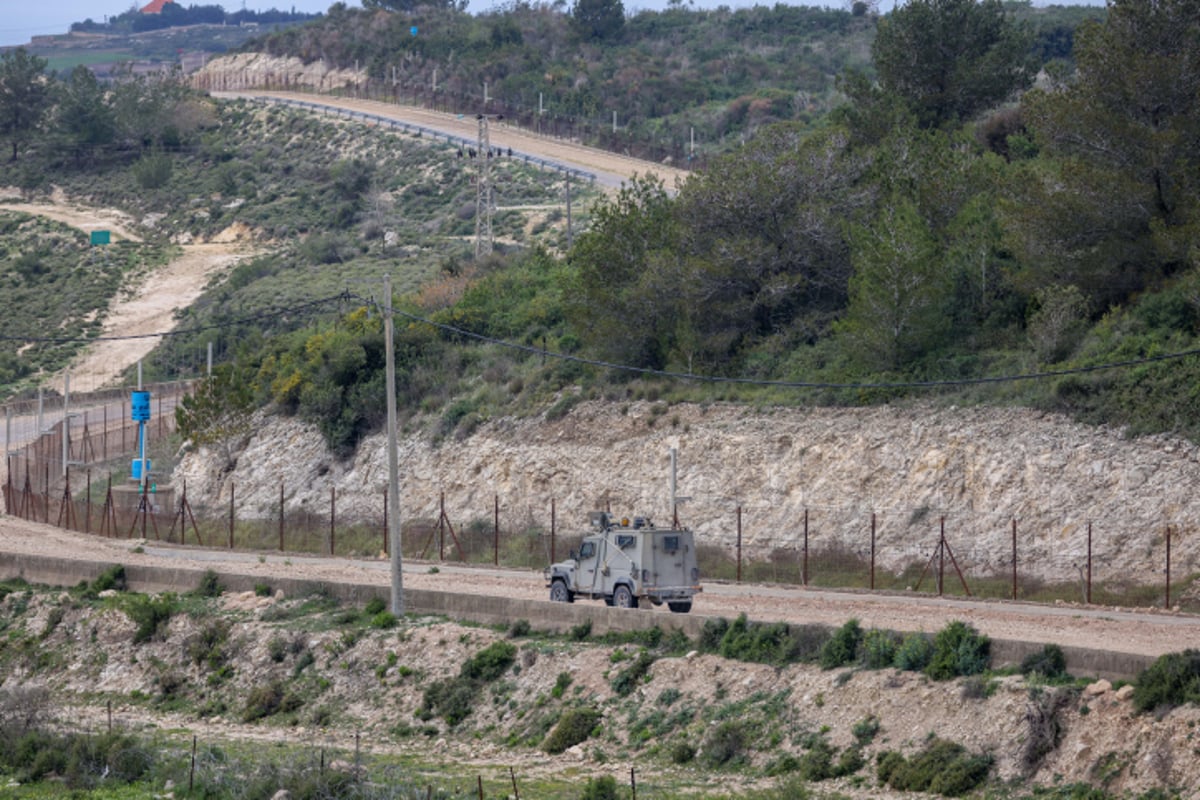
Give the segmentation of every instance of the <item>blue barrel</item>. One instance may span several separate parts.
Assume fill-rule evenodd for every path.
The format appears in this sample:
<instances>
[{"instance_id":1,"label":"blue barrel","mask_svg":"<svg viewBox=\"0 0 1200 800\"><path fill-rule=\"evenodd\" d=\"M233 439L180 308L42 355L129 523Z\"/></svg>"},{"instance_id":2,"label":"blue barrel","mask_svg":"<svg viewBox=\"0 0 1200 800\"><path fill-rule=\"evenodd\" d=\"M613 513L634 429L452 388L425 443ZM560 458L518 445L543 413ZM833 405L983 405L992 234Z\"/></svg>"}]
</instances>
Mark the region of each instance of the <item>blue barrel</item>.
<instances>
[{"instance_id":1,"label":"blue barrel","mask_svg":"<svg viewBox=\"0 0 1200 800\"><path fill-rule=\"evenodd\" d=\"M151 416L151 393L147 391L136 391L131 393L131 417L134 422L145 422L150 420Z\"/></svg>"}]
</instances>

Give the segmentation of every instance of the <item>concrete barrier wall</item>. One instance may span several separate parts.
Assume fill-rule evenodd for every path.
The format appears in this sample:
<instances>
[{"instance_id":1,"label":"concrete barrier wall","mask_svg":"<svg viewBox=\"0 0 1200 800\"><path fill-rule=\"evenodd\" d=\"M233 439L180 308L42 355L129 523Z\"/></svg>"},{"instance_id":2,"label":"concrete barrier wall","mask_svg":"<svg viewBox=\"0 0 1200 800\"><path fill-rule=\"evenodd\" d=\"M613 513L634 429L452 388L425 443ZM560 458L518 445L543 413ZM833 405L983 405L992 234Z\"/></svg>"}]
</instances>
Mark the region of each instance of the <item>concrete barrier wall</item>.
<instances>
[{"instance_id":1,"label":"concrete barrier wall","mask_svg":"<svg viewBox=\"0 0 1200 800\"><path fill-rule=\"evenodd\" d=\"M669 614L619 609L588 602L571 604L413 589L404 592L406 614L434 615L484 624L506 625L520 619L528 620L534 629L563 632L590 621L593 633L625 632L657 626L666 631L678 629L694 640L700 633L708 617L691 614ZM30 583L69 587L94 579L110 566L72 558L0 553L0 579L21 578ZM1072 675L1131 681L1156 659L1150 656L1075 647L1062 647L1069 671ZM375 596L388 601L391 588L375 584L319 581L284 577L271 577L270 587L289 596L302 596L320 592L347 602L364 604ZM125 564L125 573L129 589L142 592L189 591L197 587L207 570L191 567L165 568ZM1017 665L1028 655L1041 651L1045 643L1014 640L992 639L992 665L998 668ZM233 592L251 591L264 581L263 577L240 573L225 566L216 572L224 589Z\"/></svg>"}]
</instances>

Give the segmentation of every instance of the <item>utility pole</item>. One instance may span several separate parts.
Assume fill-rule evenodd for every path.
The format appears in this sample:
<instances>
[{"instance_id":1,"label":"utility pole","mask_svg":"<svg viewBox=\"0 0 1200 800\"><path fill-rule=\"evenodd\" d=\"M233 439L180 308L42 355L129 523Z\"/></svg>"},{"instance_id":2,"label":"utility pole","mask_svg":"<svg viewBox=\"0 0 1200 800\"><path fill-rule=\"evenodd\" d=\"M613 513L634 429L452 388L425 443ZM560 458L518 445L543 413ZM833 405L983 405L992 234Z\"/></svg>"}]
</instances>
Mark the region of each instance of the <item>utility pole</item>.
<instances>
[{"instance_id":1,"label":"utility pole","mask_svg":"<svg viewBox=\"0 0 1200 800\"><path fill-rule=\"evenodd\" d=\"M399 494L396 397L395 392L395 359L394 354L392 296L390 274L384 274L384 331L385 339L387 431L388 485L387 499L389 548L391 555L391 612L398 617L404 615L401 546L401 535L399 507Z\"/></svg>"},{"instance_id":2,"label":"utility pole","mask_svg":"<svg viewBox=\"0 0 1200 800\"><path fill-rule=\"evenodd\" d=\"M568 250L573 244L572 212L570 171L566 171L566 206L567 228L567 240Z\"/></svg>"},{"instance_id":3,"label":"utility pole","mask_svg":"<svg viewBox=\"0 0 1200 800\"><path fill-rule=\"evenodd\" d=\"M475 254L476 260L491 254L493 249L492 211L493 205L491 169L491 153L488 123L490 119L502 120L502 115L489 115L481 113L477 115L478 124L477 159L477 188L476 209Z\"/></svg>"}]
</instances>

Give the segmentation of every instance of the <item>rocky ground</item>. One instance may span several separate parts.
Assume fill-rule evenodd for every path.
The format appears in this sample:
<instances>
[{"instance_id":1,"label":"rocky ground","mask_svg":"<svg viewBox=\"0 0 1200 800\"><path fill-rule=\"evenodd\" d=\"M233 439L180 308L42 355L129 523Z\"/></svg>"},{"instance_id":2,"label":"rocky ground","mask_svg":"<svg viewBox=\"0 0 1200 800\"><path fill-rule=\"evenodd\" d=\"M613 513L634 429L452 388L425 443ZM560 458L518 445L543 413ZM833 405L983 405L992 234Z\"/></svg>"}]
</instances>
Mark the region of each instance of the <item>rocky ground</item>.
<instances>
[{"instance_id":1,"label":"rocky ground","mask_svg":"<svg viewBox=\"0 0 1200 800\"><path fill-rule=\"evenodd\" d=\"M133 644L136 626L121 595L90 601L68 592L11 593L0 604L6 630L1 690L10 694L42 686L50 691L62 721L101 725L111 699L115 723L136 729L191 730L202 736L345 747L359 731L368 751L410 755L441 775L490 774L513 767L522 780L558 775L613 775L623 782L633 766L645 784L679 787L711 796L775 784L763 773L787 754L802 758L815 734L840 753L853 745L868 719L879 725L863 750L869 764L850 776L814 784L816 791L858 798L900 796L874 781L874 755L890 749L913 754L935 735L994 757L993 779L1016 797L1036 785L1086 782L1118 794L1158 788L1180 790L1183 797L1200 797L1200 759L1193 739L1200 709L1190 706L1156 716L1134 712L1127 687L1116 690L1106 682L1055 689L1013 675L985 681L934 682L917 672L752 665L697 653L659 657L628 696L615 691L616 677L631 664L639 647L530 636L436 619L410 619L393 629L372 628L363 614L300 598L238 594L204 602L193 600L147 643ZM479 693L468 718L456 726L421 714L425 692L433 683L455 677L466 660L497 641L516 646L514 666ZM540 745L565 709L594 706L603 714L599 733L561 755L548 755ZM703 767L714 728L734 720L747 732L741 767ZM283 686L291 708L247 723L255 694L270 685ZM684 742L698 749L695 761L679 765L670 756Z\"/></svg>"}]
</instances>

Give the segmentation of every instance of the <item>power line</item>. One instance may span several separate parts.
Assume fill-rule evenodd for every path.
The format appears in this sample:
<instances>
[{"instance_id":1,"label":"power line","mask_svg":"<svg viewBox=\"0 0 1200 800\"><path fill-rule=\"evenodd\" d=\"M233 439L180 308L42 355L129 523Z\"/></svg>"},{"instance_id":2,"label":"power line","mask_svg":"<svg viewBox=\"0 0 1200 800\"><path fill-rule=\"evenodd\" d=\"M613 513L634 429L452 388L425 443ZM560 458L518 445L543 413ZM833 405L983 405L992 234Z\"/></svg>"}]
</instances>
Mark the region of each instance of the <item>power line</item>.
<instances>
[{"instance_id":1,"label":"power line","mask_svg":"<svg viewBox=\"0 0 1200 800\"><path fill-rule=\"evenodd\" d=\"M296 305L264 311L242 318L186 328L177 328L172 330L119 336L75 337L49 337L25 335L0 335L0 341L14 341L34 343L49 343L53 344L106 341L124 341L187 335L230 326L266 321L294 314L302 316L322 306L343 302L350 299L359 299L344 291L340 294L314 300Z\"/></svg>"},{"instance_id":2,"label":"power line","mask_svg":"<svg viewBox=\"0 0 1200 800\"><path fill-rule=\"evenodd\" d=\"M679 372L623 364L562 353L489 336L437 321L392 307L391 314L455 335L540 357L550 358L583 365L669 379L703 383L741 385L775 388L816 389L890 389L956 387L976 385L1011 383L1093 373L1182 359L1200 354L1200 348L1102 364L1022 374L924 381L872 382L788 381ZM283 308L263 312L235 320L193 327L135 335L95 337L45 337L0 335L0 341L59 343L129 340L186 335L229 326L263 321L288 315L308 313L322 306L354 300L375 308L382 314L387 312L376 299L344 291L339 294Z\"/></svg>"},{"instance_id":3,"label":"power line","mask_svg":"<svg viewBox=\"0 0 1200 800\"><path fill-rule=\"evenodd\" d=\"M1008 383L1031 380L1036 380L1105 371L1179 359L1200 354L1200 348L1173 353L1068 369L1011 375L927 381L874 382L844 383L835 382L770 380L685 373L628 365L566 354L487 336L393 308L393 313L418 323L426 324L446 332L526 353L585 365L665 378L702 383L717 383L782 388L821 389L884 389L948 387Z\"/></svg>"}]
</instances>

